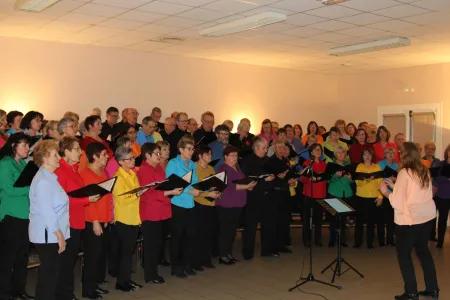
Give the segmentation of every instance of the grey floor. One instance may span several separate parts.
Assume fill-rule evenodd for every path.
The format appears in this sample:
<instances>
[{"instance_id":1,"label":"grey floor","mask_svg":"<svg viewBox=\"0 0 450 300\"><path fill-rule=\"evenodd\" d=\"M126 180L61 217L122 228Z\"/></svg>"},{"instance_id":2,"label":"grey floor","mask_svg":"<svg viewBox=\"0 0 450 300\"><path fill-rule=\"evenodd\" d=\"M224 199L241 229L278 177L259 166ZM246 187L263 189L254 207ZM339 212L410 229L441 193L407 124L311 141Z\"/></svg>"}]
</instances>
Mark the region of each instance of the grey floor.
<instances>
[{"instance_id":1,"label":"grey floor","mask_svg":"<svg viewBox=\"0 0 450 300\"><path fill-rule=\"evenodd\" d=\"M301 274L306 275L308 271L308 251L299 242L300 229L293 229L292 233L294 245L292 254L286 254L276 258L262 258L258 256L251 261L242 261L232 266L216 265L217 269L204 271L186 279L171 278L169 268L163 266L160 270L161 275L165 277L166 283L162 285L146 284L142 289L129 293L125 293L114 290L115 279L108 277L108 283L103 286L111 291L104 299L145 299L160 300L179 299L185 300L196 299L229 300L239 299L278 300L300 299L305 300L328 299L332 300L355 299L373 300L390 299L395 295L402 291L402 283L395 255L395 248L387 247L371 249L364 248L358 249L344 248L343 257L364 274L363 280L351 270L336 279L335 283L342 286L341 290L315 283L308 283L300 288L288 293L288 289L296 283ZM450 299L450 294L448 286L450 277L450 243L446 242L443 249L436 249L434 243L430 245L436 266L441 290L441 299ZM330 270L324 274L319 273L335 256L335 249L326 247L314 248L314 274L316 278L329 282L331 278ZM34 292L37 270L31 270L29 274L29 291ZM423 288L423 276L416 260L416 266L419 289ZM143 276L141 267L133 275L133 280L143 284ZM76 294L81 298L79 272L76 276ZM236 256L240 259L240 233L236 241ZM325 235L324 241L328 240Z\"/></svg>"}]
</instances>

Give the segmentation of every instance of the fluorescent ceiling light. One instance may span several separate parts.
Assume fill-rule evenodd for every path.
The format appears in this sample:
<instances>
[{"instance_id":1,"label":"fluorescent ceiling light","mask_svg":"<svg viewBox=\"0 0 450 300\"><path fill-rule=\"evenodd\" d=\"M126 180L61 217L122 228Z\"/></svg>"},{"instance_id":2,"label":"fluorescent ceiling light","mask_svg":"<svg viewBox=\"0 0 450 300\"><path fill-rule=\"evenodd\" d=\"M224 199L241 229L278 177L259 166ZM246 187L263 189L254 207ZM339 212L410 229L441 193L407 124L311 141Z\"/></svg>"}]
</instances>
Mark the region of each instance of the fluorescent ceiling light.
<instances>
[{"instance_id":1,"label":"fluorescent ceiling light","mask_svg":"<svg viewBox=\"0 0 450 300\"><path fill-rule=\"evenodd\" d=\"M342 56L362 53L376 51L393 48L408 46L411 44L410 39L406 37L391 37L389 38L383 39L362 43L333 48L329 50L329 54L335 56Z\"/></svg>"},{"instance_id":2,"label":"fluorescent ceiling light","mask_svg":"<svg viewBox=\"0 0 450 300\"><path fill-rule=\"evenodd\" d=\"M17 9L36 12L39 12L51 6L57 2L61 1L59 0L16 0L15 7Z\"/></svg>"},{"instance_id":3,"label":"fluorescent ceiling light","mask_svg":"<svg viewBox=\"0 0 450 300\"><path fill-rule=\"evenodd\" d=\"M267 25L279 22L285 21L287 18L287 16L283 14L274 12L265 12L257 14L251 16L221 24L217 25L204 29L200 31L200 35L211 37L215 37L240 32L253 29Z\"/></svg>"},{"instance_id":4,"label":"fluorescent ceiling light","mask_svg":"<svg viewBox=\"0 0 450 300\"><path fill-rule=\"evenodd\" d=\"M349 0L318 0L322 2L322 4L327 5L334 5L348 1Z\"/></svg>"}]
</instances>

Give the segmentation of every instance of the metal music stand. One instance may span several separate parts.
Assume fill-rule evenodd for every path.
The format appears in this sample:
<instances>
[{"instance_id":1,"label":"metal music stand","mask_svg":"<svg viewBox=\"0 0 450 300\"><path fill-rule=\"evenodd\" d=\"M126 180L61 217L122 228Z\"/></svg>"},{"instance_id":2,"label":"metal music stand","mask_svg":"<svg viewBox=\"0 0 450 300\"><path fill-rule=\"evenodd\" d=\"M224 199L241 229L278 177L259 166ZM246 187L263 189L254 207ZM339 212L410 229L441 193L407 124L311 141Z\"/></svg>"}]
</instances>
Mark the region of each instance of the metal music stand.
<instances>
[{"instance_id":1,"label":"metal music stand","mask_svg":"<svg viewBox=\"0 0 450 300\"><path fill-rule=\"evenodd\" d=\"M315 282L320 284L325 285L339 289L343 288L342 287L326 282L316 279L313 274L313 257L312 248L313 216L313 205L312 202L310 206L309 225L309 238L310 242L309 249L309 272L307 276L305 277L301 277L302 281L298 283L294 286L289 289L288 291L290 292L299 287L309 282ZM310 174L311 179L311 196L312 194L312 185L313 181L314 173L311 167L308 167L304 173L306 174L306 173ZM308 199L308 201L319 201L312 199Z\"/></svg>"},{"instance_id":2,"label":"metal music stand","mask_svg":"<svg viewBox=\"0 0 450 300\"><path fill-rule=\"evenodd\" d=\"M355 212L353 208L344 201L336 198L332 198L330 199L320 200L319 204L333 216L337 218L337 229L336 227L338 245L337 246L337 257L328 265L321 271L322 275L328 269L333 269L333 274L331 282L334 283L336 276L340 276L347 272L347 271L352 270L356 273L362 278L365 276L349 263L342 257L342 243L341 239L342 217L351 214ZM343 264L348 268L343 271L342 268Z\"/></svg>"}]
</instances>

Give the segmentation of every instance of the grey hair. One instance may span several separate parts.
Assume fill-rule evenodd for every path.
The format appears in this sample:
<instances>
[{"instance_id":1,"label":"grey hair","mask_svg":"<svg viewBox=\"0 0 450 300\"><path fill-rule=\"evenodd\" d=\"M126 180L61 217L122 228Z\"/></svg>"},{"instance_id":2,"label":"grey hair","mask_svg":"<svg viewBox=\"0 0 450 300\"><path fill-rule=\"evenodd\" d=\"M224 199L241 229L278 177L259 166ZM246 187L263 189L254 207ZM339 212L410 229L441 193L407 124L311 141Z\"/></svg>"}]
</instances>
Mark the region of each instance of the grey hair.
<instances>
[{"instance_id":1,"label":"grey hair","mask_svg":"<svg viewBox=\"0 0 450 300\"><path fill-rule=\"evenodd\" d=\"M59 121L57 126L57 130L59 134L63 134L65 129L69 123L74 123L74 121L73 119L68 117L64 117Z\"/></svg>"},{"instance_id":2,"label":"grey hair","mask_svg":"<svg viewBox=\"0 0 450 300\"><path fill-rule=\"evenodd\" d=\"M125 159L132 152L131 148L122 146L121 146L117 148L115 152L115 157L117 161L120 161Z\"/></svg>"}]
</instances>

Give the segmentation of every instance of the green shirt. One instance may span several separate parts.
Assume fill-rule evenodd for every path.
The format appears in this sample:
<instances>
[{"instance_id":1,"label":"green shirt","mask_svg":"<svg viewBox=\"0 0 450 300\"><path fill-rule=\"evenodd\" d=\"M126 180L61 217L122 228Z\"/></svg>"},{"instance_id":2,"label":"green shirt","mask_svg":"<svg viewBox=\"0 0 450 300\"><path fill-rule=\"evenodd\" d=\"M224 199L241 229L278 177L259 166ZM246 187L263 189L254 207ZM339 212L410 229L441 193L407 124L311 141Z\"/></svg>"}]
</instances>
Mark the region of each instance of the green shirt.
<instances>
[{"instance_id":1,"label":"green shirt","mask_svg":"<svg viewBox=\"0 0 450 300\"><path fill-rule=\"evenodd\" d=\"M13 186L16 181L27 164L25 160L21 159L17 162L11 156L7 156L0 160L0 221L3 220L6 215L22 219L29 219L29 187L23 187L17 188Z\"/></svg>"},{"instance_id":2,"label":"green shirt","mask_svg":"<svg viewBox=\"0 0 450 300\"><path fill-rule=\"evenodd\" d=\"M335 174L330 179L328 183L328 193L333 196L339 198L349 198L353 196L352 184L352 180L346 176L340 176L340 177Z\"/></svg>"}]
</instances>

